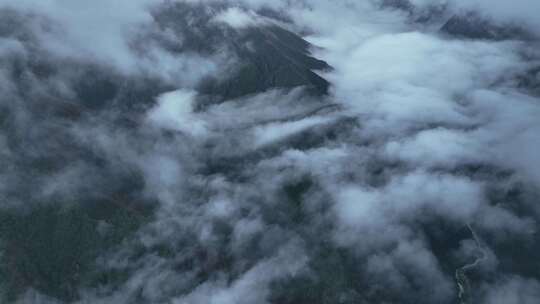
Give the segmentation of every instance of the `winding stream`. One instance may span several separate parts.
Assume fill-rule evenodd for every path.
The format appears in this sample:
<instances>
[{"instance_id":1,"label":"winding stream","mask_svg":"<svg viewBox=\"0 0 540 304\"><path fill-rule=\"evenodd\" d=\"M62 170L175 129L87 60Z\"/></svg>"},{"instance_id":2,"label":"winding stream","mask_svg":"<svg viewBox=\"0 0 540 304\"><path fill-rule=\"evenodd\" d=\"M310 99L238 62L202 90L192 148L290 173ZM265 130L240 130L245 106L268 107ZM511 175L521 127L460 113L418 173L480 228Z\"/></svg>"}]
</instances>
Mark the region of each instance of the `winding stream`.
<instances>
[{"instance_id":1,"label":"winding stream","mask_svg":"<svg viewBox=\"0 0 540 304\"><path fill-rule=\"evenodd\" d=\"M455 270L455 276L456 282L458 286L458 298L460 304L470 304L470 289L471 289L468 277L467 276L467 272L475 268L487 258L485 250L479 238L470 224L466 224L481 254L471 263L465 265Z\"/></svg>"}]
</instances>

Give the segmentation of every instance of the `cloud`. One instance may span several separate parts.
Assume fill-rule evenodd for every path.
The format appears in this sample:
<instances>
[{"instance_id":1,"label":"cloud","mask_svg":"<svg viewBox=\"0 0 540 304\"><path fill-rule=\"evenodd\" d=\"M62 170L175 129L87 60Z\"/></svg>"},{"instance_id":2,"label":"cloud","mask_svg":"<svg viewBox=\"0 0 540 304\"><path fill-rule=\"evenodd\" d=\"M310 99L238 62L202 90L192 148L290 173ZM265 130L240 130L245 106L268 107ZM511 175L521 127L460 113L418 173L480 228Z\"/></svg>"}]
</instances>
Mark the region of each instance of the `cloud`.
<instances>
[{"instance_id":1,"label":"cloud","mask_svg":"<svg viewBox=\"0 0 540 304\"><path fill-rule=\"evenodd\" d=\"M254 131L255 142L255 146L257 147L269 144L281 140L298 133L313 127L321 125L330 122L332 118L310 117L305 119L291 122L277 123L272 123L267 125L256 127Z\"/></svg>"},{"instance_id":2,"label":"cloud","mask_svg":"<svg viewBox=\"0 0 540 304\"><path fill-rule=\"evenodd\" d=\"M280 277L289 276L294 276L305 267L306 258L299 248L295 248L294 243L281 249L276 256L261 262L250 269L241 277L226 287L216 286L213 284L204 284L200 286L187 296L180 299L174 299L173 303L214 303L218 304L247 303L251 303L255 302L262 303L268 303L269 292L268 287L270 281Z\"/></svg>"},{"instance_id":3,"label":"cloud","mask_svg":"<svg viewBox=\"0 0 540 304\"><path fill-rule=\"evenodd\" d=\"M195 113L193 113L196 92L181 90L161 94L157 99L158 104L148 112L148 119L150 123L162 128L185 132L185 133L195 137L204 136L208 132L206 129L205 122L198 118Z\"/></svg>"},{"instance_id":4,"label":"cloud","mask_svg":"<svg viewBox=\"0 0 540 304\"><path fill-rule=\"evenodd\" d=\"M213 19L216 22L221 22L238 29L256 25L259 23L257 15L254 13L249 11L245 11L239 8L235 7L231 7L217 14Z\"/></svg>"},{"instance_id":5,"label":"cloud","mask_svg":"<svg viewBox=\"0 0 540 304\"><path fill-rule=\"evenodd\" d=\"M171 37L171 33L159 28L155 21L154 11L160 2L145 0L138 0L127 3L104 1L97 3L76 3L60 0L37 1L31 0L16 1L2 0L0 4L4 14L17 15L26 20L24 26L28 27L37 44L47 55L60 60L73 60L94 63L116 69L123 74L148 74L176 83L181 82L188 86L194 86L201 78L217 71L217 61L222 65L227 61L216 54L213 58L193 53L173 53L166 48L158 41L171 39L177 42L181 37L176 33Z\"/></svg>"},{"instance_id":6,"label":"cloud","mask_svg":"<svg viewBox=\"0 0 540 304\"><path fill-rule=\"evenodd\" d=\"M112 3L107 1L94 5L59 0L41 1L26 0L20 1L5 1L0 2L0 7L12 9L23 14L35 14L45 20L49 26L35 28L40 43L51 53L74 58L92 58L119 67L124 70L130 70L135 64L135 57L129 47L130 36L136 28L152 21L152 17L146 8L152 1L140 0L122 4L118 2Z\"/></svg>"},{"instance_id":7,"label":"cloud","mask_svg":"<svg viewBox=\"0 0 540 304\"><path fill-rule=\"evenodd\" d=\"M398 139L388 142L385 147L384 152L391 160L398 160L413 164L420 166L427 166L433 168L441 167L446 168L453 168L460 164L482 164L485 160L485 156L489 154L489 150L485 151L472 136L462 131L456 131L440 128L421 131L412 138L404 141Z\"/></svg>"},{"instance_id":8,"label":"cloud","mask_svg":"<svg viewBox=\"0 0 540 304\"><path fill-rule=\"evenodd\" d=\"M487 0L473 0L469 1L465 0L412 0L409 2L421 7L444 4L448 6L449 9L455 12L475 12L480 15L500 23L508 23L521 25L534 32L539 33L540 24L534 13L536 10L540 9L540 6L538 2L533 0L519 0L511 2L500 0L491 1Z\"/></svg>"},{"instance_id":9,"label":"cloud","mask_svg":"<svg viewBox=\"0 0 540 304\"><path fill-rule=\"evenodd\" d=\"M531 42L465 40L443 37L431 23L413 22L409 13L371 1L172 1L164 4L148 1L81 4L62 1L1 1L2 13L19 26L0 38L0 87L5 88L0 104L7 114L0 115L0 219L25 219L40 215L43 205L80 214L86 232L104 245L73 255L72 265L81 265L81 272L59 274L66 283L48 289L32 282L48 281L45 273L15 291L21 302L58 302L127 303L134 302L209 303L342 302L456 303L456 273L481 253L488 257L466 271L471 283L470 297L489 303L532 303L538 297L537 273L524 271L518 263L530 263L532 270L539 211L536 202L540 187L538 143L540 99L522 80L540 60ZM206 77L229 77L229 63L238 64L247 59L230 53L228 39L235 29L262 26L274 14L287 17L276 22L313 43L310 54L329 63L333 68L319 73L332 83L328 96L313 96L308 88L274 89L224 101L198 92L198 83ZM511 12L501 11L507 4L487 6L485 1L410 1L419 9L448 2L448 11L487 9L484 13L503 23L522 15L527 27L535 23L521 10L527 1L519 1ZM15 249L26 248L11 238L11 228L0 223L3 256L41 266L42 260L28 260ZM292 32L271 41L303 52ZM515 251L532 252L530 261L522 261L503 249L517 246ZM255 70L271 69L271 62L264 61ZM0 264L0 273L12 270L11 265ZM59 225L58 231L78 231Z\"/></svg>"},{"instance_id":10,"label":"cloud","mask_svg":"<svg viewBox=\"0 0 540 304\"><path fill-rule=\"evenodd\" d=\"M540 283L535 280L522 278L517 276L512 276L499 281L495 286L485 286L485 291L486 293L481 303L494 303L492 304L506 303L510 304L517 303L535 303L540 296Z\"/></svg>"}]
</instances>

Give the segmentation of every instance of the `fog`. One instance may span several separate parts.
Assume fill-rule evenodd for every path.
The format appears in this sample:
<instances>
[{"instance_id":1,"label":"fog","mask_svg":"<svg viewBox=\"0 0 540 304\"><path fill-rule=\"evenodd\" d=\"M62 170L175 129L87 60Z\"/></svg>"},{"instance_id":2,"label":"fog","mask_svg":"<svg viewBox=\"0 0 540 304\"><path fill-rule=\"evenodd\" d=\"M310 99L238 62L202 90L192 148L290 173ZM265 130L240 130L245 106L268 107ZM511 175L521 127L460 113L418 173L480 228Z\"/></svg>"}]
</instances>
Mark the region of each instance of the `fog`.
<instances>
[{"instance_id":1,"label":"fog","mask_svg":"<svg viewBox=\"0 0 540 304\"><path fill-rule=\"evenodd\" d=\"M535 1L461 1L443 0L379 1L269 0L209 1L101 1L89 3L66 1L0 0L0 126L0 222L0 275L10 278L0 283L0 300L9 303L394 303L536 303L540 298L540 274L537 253L540 185L540 57L536 35L540 32ZM284 39L273 28L284 28L310 42L306 55L326 62L330 67L313 71L331 84L326 94L314 94L309 86L276 86L223 100L235 87L229 84L215 96L203 89L209 79L228 80L251 60L283 55L301 72L300 59L284 51L304 45L285 42L263 56L255 43ZM441 31L442 25L454 16L482 17L495 27L518 27L533 36L502 39L473 39ZM270 62L245 78L254 79L272 68ZM275 73L271 83L283 83L287 75ZM298 72L304 82L312 76Z\"/></svg>"}]
</instances>

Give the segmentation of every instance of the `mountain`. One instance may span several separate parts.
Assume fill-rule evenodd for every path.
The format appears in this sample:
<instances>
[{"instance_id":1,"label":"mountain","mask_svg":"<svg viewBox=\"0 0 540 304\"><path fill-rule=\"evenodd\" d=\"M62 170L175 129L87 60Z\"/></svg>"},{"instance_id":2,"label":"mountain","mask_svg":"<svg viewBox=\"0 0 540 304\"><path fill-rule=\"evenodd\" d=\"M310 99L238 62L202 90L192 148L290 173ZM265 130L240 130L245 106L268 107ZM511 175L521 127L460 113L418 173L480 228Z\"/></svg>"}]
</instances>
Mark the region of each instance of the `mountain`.
<instances>
[{"instance_id":1,"label":"mountain","mask_svg":"<svg viewBox=\"0 0 540 304\"><path fill-rule=\"evenodd\" d=\"M53 57L37 46L40 42L33 34L28 17L11 10L3 10L0 25L0 39L17 39L31 55L19 54L4 58L2 63L14 81L15 98L11 101L3 100L0 124L10 155L4 158L3 174L10 170L9 191L2 194L3 201L24 202L23 208L0 209L0 237L1 241L0 290L8 290L0 298L12 300L29 288L63 301L77 300L79 286L94 286L116 282L123 274L98 273L94 270L95 259L131 237L135 231L151 221L157 204L143 192L147 184L139 170L134 170L127 160L113 160L93 144L84 142L73 128L98 128L103 125L110 132L120 132L143 146L157 144L144 133L144 116L149 107L154 106L159 95L173 89L170 84L152 75L126 75L111 68L105 64ZM304 92L317 96L327 94L329 83L315 72L329 69L328 64L313 57L310 52L312 46L301 37L266 17L265 22L239 29L211 20L227 7L178 3L164 6L152 12L159 33L152 33L133 45L136 49L152 41L172 54L192 53L210 57L224 49L235 65L224 75L208 75L196 89L200 94L196 103L199 112L210 105L274 89L304 88ZM54 177L74 186L68 193L43 197L40 193ZM36 92L37 83L48 83L57 80L70 88L68 93L48 88ZM166 31L174 35L165 40L158 34ZM64 181L63 173L74 173Z\"/></svg>"},{"instance_id":2,"label":"mountain","mask_svg":"<svg viewBox=\"0 0 540 304\"><path fill-rule=\"evenodd\" d=\"M236 98L246 95L265 91L271 88L291 88L299 86L304 86L317 95L327 94L329 83L315 72L329 69L328 65L323 61L311 57L309 51L310 45L304 40L291 32L277 26L264 26L247 29L229 41L236 54L243 60L238 69L230 77L220 80L210 79L201 85L200 91L205 94L220 96L224 100Z\"/></svg>"},{"instance_id":3,"label":"mountain","mask_svg":"<svg viewBox=\"0 0 540 304\"><path fill-rule=\"evenodd\" d=\"M540 242L535 168L540 90L540 68L530 36L523 28L499 24L476 13L456 13L443 1L431 6L418 6L419 1L400 0L354 1L124 1L119 7L109 1L104 10L94 3L51 1L28 9L26 0L0 9L0 272L0 303L60 304L113 303L327 304L342 303L496 303L492 299L530 304L540 298ZM306 32L328 43L325 52L317 52ZM329 54L335 69L317 55ZM322 23L329 28L316 33Z\"/></svg>"},{"instance_id":4,"label":"mountain","mask_svg":"<svg viewBox=\"0 0 540 304\"><path fill-rule=\"evenodd\" d=\"M454 15L442 26L441 31L442 32L455 37L473 39L500 40L516 39L523 40L529 40L533 38L531 34L526 31L521 27L507 24L503 25L496 24L480 16L476 13L468 13L466 14Z\"/></svg>"},{"instance_id":5,"label":"mountain","mask_svg":"<svg viewBox=\"0 0 540 304\"><path fill-rule=\"evenodd\" d=\"M228 8L220 5L188 5L184 3L176 3L155 12L155 18L161 27L170 29L182 38L182 47L175 51L191 51L204 54L225 50L233 56L232 60L238 60L237 64L227 77L208 77L197 90L206 95L210 101L234 99L245 95L263 92L272 88L291 88L299 86L303 86L316 95L326 95L329 83L315 72L329 69L328 64L311 56L310 50L312 46L296 34L279 25L281 15L265 9L261 13L272 17L261 16L260 22L240 28L229 27L225 24L211 20Z\"/></svg>"}]
</instances>

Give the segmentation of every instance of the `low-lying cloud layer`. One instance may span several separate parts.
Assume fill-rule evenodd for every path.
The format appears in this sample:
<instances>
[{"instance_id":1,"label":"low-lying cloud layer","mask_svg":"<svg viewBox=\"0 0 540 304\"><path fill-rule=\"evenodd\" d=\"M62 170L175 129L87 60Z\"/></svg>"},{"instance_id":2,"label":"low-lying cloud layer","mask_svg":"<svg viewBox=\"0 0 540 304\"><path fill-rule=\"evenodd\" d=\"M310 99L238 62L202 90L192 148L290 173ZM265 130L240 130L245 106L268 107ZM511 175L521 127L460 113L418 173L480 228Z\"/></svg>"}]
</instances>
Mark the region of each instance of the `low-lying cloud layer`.
<instances>
[{"instance_id":1,"label":"low-lying cloud layer","mask_svg":"<svg viewBox=\"0 0 540 304\"><path fill-rule=\"evenodd\" d=\"M86 3L0 0L0 8L0 162L0 278L0 301L11 303L465 303L537 303L540 299L539 229L540 161L540 57L536 38L540 25L532 15L536 1L516 1L510 8L505 1L271 1L267 0L213 1L133 1ZM471 38L440 29L455 16L484 19L487 31L516 25L533 36Z\"/></svg>"}]
</instances>

